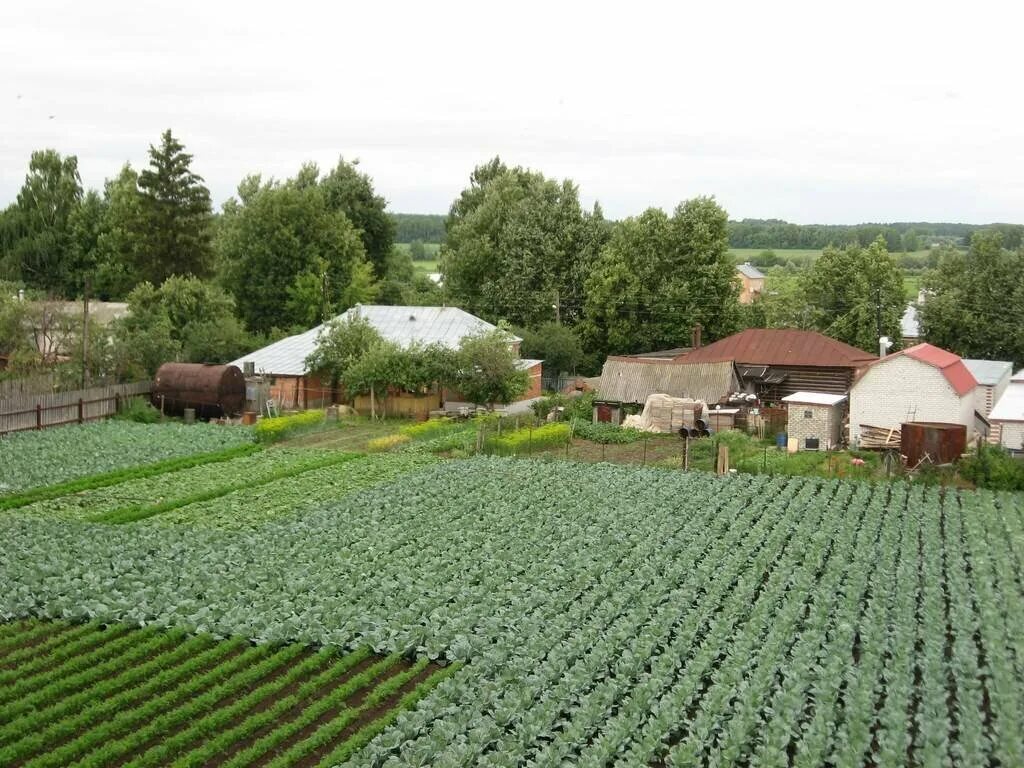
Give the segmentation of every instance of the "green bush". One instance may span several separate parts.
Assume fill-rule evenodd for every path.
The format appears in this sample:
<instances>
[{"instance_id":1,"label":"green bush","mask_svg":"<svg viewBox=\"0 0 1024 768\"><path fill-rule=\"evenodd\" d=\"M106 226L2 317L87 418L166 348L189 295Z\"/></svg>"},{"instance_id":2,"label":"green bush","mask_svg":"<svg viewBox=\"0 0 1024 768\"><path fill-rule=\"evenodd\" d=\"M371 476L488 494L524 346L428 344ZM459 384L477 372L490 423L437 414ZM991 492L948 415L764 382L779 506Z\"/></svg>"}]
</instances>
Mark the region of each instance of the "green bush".
<instances>
[{"instance_id":1,"label":"green bush","mask_svg":"<svg viewBox=\"0 0 1024 768\"><path fill-rule=\"evenodd\" d=\"M504 433L500 436L494 435L487 438L485 448L488 452L500 455L517 455L526 454L556 445L563 445L568 442L570 435L570 424L564 423L551 423L535 428L522 428Z\"/></svg>"},{"instance_id":2,"label":"green bush","mask_svg":"<svg viewBox=\"0 0 1024 768\"><path fill-rule=\"evenodd\" d=\"M599 444L624 444L633 443L651 436L651 434L632 428L625 428L609 423L594 423L590 421L576 420L573 424L573 435Z\"/></svg>"},{"instance_id":3,"label":"green bush","mask_svg":"<svg viewBox=\"0 0 1024 768\"><path fill-rule=\"evenodd\" d=\"M159 422L161 418L160 412L155 408L144 398L137 397L131 398L123 405L114 418L129 421L147 424L151 424Z\"/></svg>"},{"instance_id":4,"label":"green bush","mask_svg":"<svg viewBox=\"0 0 1024 768\"><path fill-rule=\"evenodd\" d=\"M272 443L319 426L325 420L325 413L321 410L311 410L298 413L262 419L258 421L255 427L255 433L257 441L265 443Z\"/></svg>"},{"instance_id":5,"label":"green bush","mask_svg":"<svg viewBox=\"0 0 1024 768\"><path fill-rule=\"evenodd\" d=\"M538 419L544 420L554 410L559 407L567 407L570 403L569 398L564 395L557 393L553 393L537 400L531 403L531 409Z\"/></svg>"},{"instance_id":6,"label":"green bush","mask_svg":"<svg viewBox=\"0 0 1024 768\"><path fill-rule=\"evenodd\" d=\"M995 490L1018 491L1024 490L1024 462L1015 459L1002 449L996 446L982 445L981 450L960 461L959 466L960 475L976 486Z\"/></svg>"}]
</instances>

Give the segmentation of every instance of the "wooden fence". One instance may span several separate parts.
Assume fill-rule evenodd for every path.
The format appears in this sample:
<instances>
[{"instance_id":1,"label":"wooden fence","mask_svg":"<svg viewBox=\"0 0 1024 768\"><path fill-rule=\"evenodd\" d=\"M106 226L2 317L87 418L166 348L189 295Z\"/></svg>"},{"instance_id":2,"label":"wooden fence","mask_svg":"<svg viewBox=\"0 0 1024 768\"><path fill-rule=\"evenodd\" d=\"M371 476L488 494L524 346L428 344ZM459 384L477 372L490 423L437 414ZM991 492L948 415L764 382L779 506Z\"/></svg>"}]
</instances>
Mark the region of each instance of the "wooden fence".
<instances>
[{"instance_id":1,"label":"wooden fence","mask_svg":"<svg viewBox=\"0 0 1024 768\"><path fill-rule=\"evenodd\" d=\"M4 399L0 400L0 434L85 422L105 418L115 414L123 400L150 393L151 381L131 383L98 387L81 390Z\"/></svg>"},{"instance_id":2,"label":"wooden fence","mask_svg":"<svg viewBox=\"0 0 1024 768\"><path fill-rule=\"evenodd\" d=\"M57 386L57 376L52 373L43 373L0 381L0 403L9 399L18 399L38 395L52 393Z\"/></svg>"}]
</instances>

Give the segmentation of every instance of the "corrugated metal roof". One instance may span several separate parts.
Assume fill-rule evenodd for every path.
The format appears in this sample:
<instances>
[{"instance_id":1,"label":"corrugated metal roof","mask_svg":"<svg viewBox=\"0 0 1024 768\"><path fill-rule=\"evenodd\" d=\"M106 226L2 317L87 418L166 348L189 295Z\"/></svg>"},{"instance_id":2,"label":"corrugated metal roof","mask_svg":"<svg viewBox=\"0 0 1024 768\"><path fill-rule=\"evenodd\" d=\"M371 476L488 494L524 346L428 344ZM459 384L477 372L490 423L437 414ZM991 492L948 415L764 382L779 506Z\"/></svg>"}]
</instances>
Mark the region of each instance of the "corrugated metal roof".
<instances>
[{"instance_id":1,"label":"corrugated metal roof","mask_svg":"<svg viewBox=\"0 0 1024 768\"><path fill-rule=\"evenodd\" d=\"M746 277L753 279L763 279L766 275L749 263L744 263L737 266L737 270Z\"/></svg>"},{"instance_id":2,"label":"corrugated metal roof","mask_svg":"<svg viewBox=\"0 0 1024 768\"><path fill-rule=\"evenodd\" d=\"M1000 383L1004 377L1008 378L1012 372L1012 363L1007 361L996 361L972 359L963 359L962 361L974 377L978 384L986 386L994 386Z\"/></svg>"},{"instance_id":3,"label":"corrugated metal roof","mask_svg":"<svg viewBox=\"0 0 1024 768\"><path fill-rule=\"evenodd\" d=\"M706 362L731 360L739 364L758 365L861 368L877 360L876 356L816 332L790 329L763 329L751 328L690 352L682 359L688 362Z\"/></svg>"},{"instance_id":4,"label":"corrugated metal roof","mask_svg":"<svg viewBox=\"0 0 1024 768\"><path fill-rule=\"evenodd\" d=\"M846 396L835 394L816 392L800 391L780 399L784 402L798 404L806 404L832 406L846 400Z\"/></svg>"},{"instance_id":5,"label":"corrugated metal roof","mask_svg":"<svg viewBox=\"0 0 1024 768\"><path fill-rule=\"evenodd\" d=\"M1008 386L990 413L989 420L993 422L1005 421L1024 422L1024 379L1020 381L1015 381Z\"/></svg>"},{"instance_id":6,"label":"corrugated metal roof","mask_svg":"<svg viewBox=\"0 0 1024 768\"><path fill-rule=\"evenodd\" d=\"M881 364L890 359L904 355L920 361L939 369L957 394L962 396L973 390L977 384L976 380L960 357L950 352L926 343L921 343L878 360L876 364Z\"/></svg>"},{"instance_id":7,"label":"corrugated metal roof","mask_svg":"<svg viewBox=\"0 0 1024 768\"><path fill-rule=\"evenodd\" d=\"M495 329L493 325L456 307L440 307L357 305L334 319L346 319L356 314L366 319L383 337L404 347L417 343L427 345L437 343L456 349L464 337L475 332ZM305 359L314 351L319 334L325 326L321 325L300 334L283 339L231 362L241 368L245 361L254 361L257 372L269 374L298 376L306 373ZM517 341L521 339L510 335L510 340Z\"/></svg>"},{"instance_id":8,"label":"corrugated metal roof","mask_svg":"<svg viewBox=\"0 0 1024 768\"><path fill-rule=\"evenodd\" d=\"M664 394L676 397L687 397L714 403L739 387L732 361L693 364L685 361L669 361L623 357L609 357L605 362L597 389L597 399L618 402L644 404L650 394Z\"/></svg>"},{"instance_id":9,"label":"corrugated metal roof","mask_svg":"<svg viewBox=\"0 0 1024 768\"><path fill-rule=\"evenodd\" d=\"M901 318L901 334L904 339L916 339L920 337L919 323L917 309L914 304L909 304Z\"/></svg>"}]
</instances>

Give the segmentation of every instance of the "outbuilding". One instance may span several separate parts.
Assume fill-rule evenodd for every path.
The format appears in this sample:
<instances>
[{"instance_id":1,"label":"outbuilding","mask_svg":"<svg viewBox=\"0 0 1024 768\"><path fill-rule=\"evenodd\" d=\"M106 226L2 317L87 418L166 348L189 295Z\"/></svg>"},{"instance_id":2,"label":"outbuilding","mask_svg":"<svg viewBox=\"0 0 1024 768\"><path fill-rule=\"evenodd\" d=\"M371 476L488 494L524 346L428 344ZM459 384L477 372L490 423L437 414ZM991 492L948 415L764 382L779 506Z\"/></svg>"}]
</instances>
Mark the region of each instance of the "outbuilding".
<instances>
[{"instance_id":1,"label":"outbuilding","mask_svg":"<svg viewBox=\"0 0 1024 768\"><path fill-rule=\"evenodd\" d=\"M801 391L782 398L788 410L787 429L789 439L796 439L798 450L827 450L835 448L840 444L842 436L842 426L847 396L829 393Z\"/></svg>"},{"instance_id":2,"label":"outbuilding","mask_svg":"<svg viewBox=\"0 0 1024 768\"><path fill-rule=\"evenodd\" d=\"M930 344L922 343L882 358L868 367L850 390L850 443L859 444L863 427L873 427L888 430L898 430L903 422L934 422L961 424L966 428L968 441L972 439L975 429L975 378L959 356Z\"/></svg>"},{"instance_id":3,"label":"outbuilding","mask_svg":"<svg viewBox=\"0 0 1024 768\"><path fill-rule=\"evenodd\" d=\"M998 444L1018 455L1024 455L1024 368L1013 376L994 407L989 417L994 429L998 434Z\"/></svg>"}]
</instances>

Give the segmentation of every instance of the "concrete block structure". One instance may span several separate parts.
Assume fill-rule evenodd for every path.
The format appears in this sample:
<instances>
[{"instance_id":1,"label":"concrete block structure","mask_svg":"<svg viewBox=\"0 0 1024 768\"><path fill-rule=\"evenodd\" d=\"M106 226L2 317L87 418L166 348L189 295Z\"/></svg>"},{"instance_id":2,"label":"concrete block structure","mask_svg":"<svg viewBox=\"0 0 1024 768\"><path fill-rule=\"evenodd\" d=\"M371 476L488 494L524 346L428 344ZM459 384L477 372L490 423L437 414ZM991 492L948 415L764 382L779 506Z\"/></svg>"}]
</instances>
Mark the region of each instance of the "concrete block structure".
<instances>
[{"instance_id":1,"label":"concrete block structure","mask_svg":"<svg viewBox=\"0 0 1024 768\"><path fill-rule=\"evenodd\" d=\"M800 391L781 399L788 409L787 430L789 439L796 439L798 450L826 450L836 448L842 440L842 425L845 412L846 396L837 394Z\"/></svg>"}]
</instances>

